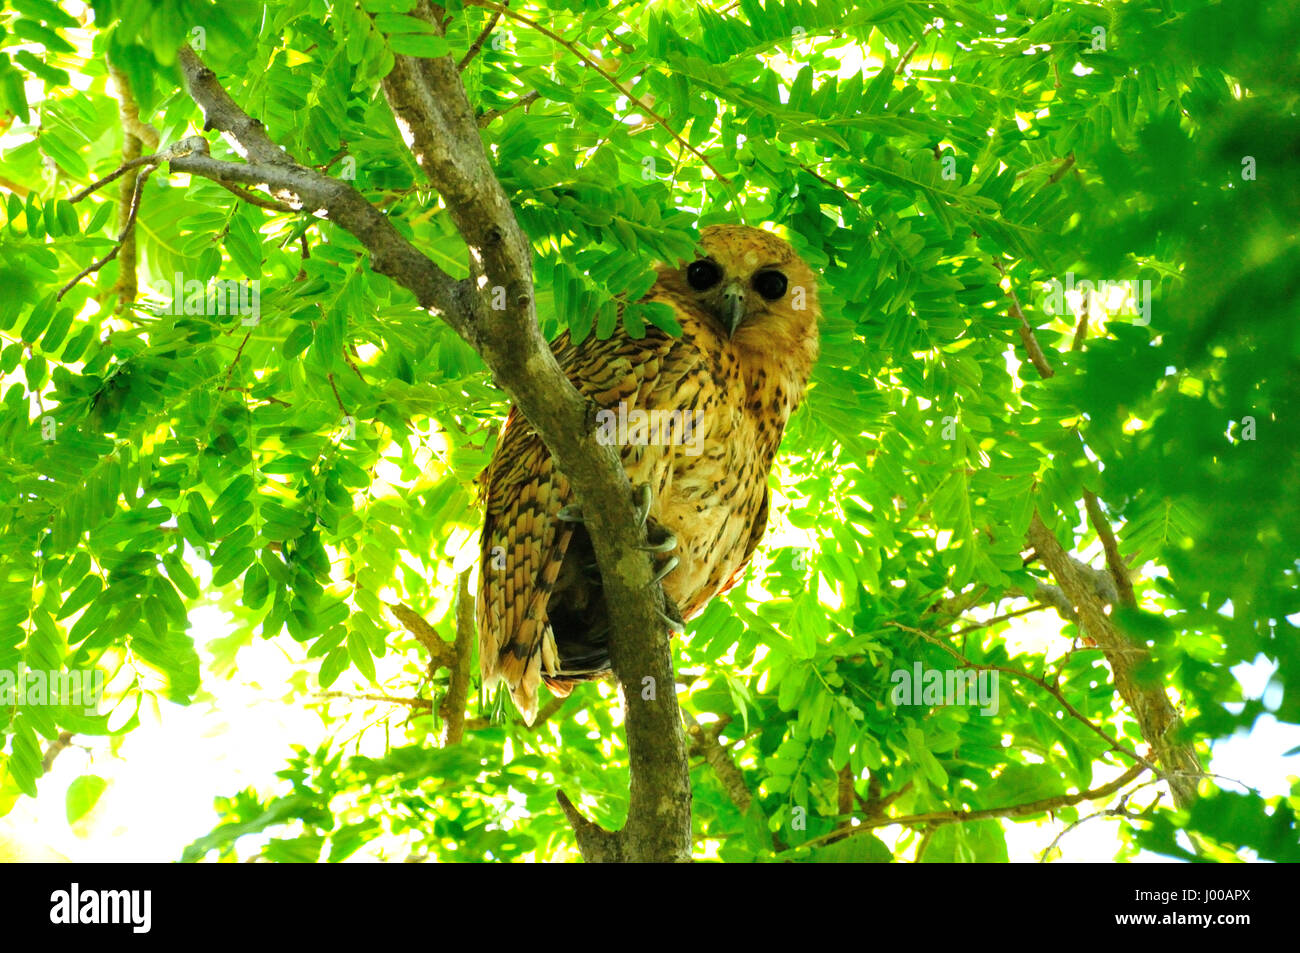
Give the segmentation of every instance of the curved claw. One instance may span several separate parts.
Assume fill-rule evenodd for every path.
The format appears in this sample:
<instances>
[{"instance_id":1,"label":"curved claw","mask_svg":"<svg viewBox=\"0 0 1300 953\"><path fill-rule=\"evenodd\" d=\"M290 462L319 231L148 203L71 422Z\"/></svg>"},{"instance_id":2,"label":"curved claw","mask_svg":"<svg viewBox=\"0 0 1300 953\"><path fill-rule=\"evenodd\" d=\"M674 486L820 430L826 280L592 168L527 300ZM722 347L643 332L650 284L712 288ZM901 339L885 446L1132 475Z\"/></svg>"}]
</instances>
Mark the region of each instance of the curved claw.
<instances>
[{"instance_id":1,"label":"curved claw","mask_svg":"<svg viewBox=\"0 0 1300 953\"><path fill-rule=\"evenodd\" d=\"M649 515L653 500L653 493L650 485L648 483L639 485L634 491L638 501L637 506L638 526L644 526Z\"/></svg>"},{"instance_id":2,"label":"curved claw","mask_svg":"<svg viewBox=\"0 0 1300 953\"><path fill-rule=\"evenodd\" d=\"M679 560L677 556L672 556L664 562L664 563L659 569L651 584L652 585L658 584L678 566Z\"/></svg>"},{"instance_id":3,"label":"curved claw","mask_svg":"<svg viewBox=\"0 0 1300 953\"><path fill-rule=\"evenodd\" d=\"M579 523L583 523L583 515L580 507L576 504L568 504L560 509L556 514L556 518L561 521Z\"/></svg>"},{"instance_id":4,"label":"curved claw","mask_svg":"<svg viewBox=\"0 0 1300 953\"><path fill-rule=\"evenodd\" d=\"M673 599L666 592L664 595L666 611L659 613L661 619L672 632L680 635L685 633L686 629L684 620L679 609Z\"/></svg>"},{"instance_id":5,"label":"curved claw","mask_svg":"<svg viewBox=\"0 0 1300 953\"><path fill-rule=\"evenodd\" d=\"M651 541L648 545L637 545L637 549L645 552L654 553L669 552L677 548L678 542L675 536L670 532L665 532L663 538L658 542Z\"/></svg>"},{"instance_id":6,"label":"curved claw","mask_svg":"<svg viewBox=\"0 0 1300 953\"><path fill-rule=\"evenodd\" d=\"M660 612L659 617L666 625L670 630L679 635L685 634L686 628L682 621L664 612Z\"/></svg>"}]
</instances>

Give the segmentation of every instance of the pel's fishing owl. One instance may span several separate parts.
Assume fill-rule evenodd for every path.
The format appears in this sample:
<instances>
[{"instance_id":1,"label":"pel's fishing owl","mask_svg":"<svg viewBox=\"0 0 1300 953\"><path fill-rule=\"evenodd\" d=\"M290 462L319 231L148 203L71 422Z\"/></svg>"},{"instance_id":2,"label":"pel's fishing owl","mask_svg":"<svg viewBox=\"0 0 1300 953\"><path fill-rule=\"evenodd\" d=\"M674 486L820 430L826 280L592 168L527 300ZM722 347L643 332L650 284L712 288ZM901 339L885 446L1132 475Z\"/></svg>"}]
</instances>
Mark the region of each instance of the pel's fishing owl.
<instances>
[{"instance_id":1,"label":"pel's fishing owl","mask_svg":"<svg viewBox=\"0 0 1300 953\"><path fill-rule=\"evenodd\" d=\"M671 305L683 332L678 339L652 326L641 340L630 338L620 325L607 341L590 336L575 346L566 331L551 345L559 364L578 390L598 405L602 436L617 445L632 487L645 488L649 515L662 537L675 536L677 565L664 578L664 590L686 620L698 615L712 598L737 583L765 530L768 508L768 476L787 420L800 401L818 351L819 308L814 274L785 241L770 232L744 226L714 226L703 229L695 259L680 266L659 265L658 279L644 300ZM575 683L609 674L608 620L592 546L575 508L567 480L556 470L542 442L517 409L511 409L493 459L482 476L487 515L482 533L478 614L481 666L485 688L504 678L519 709L530 724L537 714L539 684L544 681L555 695L567 695Z\"/></svg>"}]
</instances>

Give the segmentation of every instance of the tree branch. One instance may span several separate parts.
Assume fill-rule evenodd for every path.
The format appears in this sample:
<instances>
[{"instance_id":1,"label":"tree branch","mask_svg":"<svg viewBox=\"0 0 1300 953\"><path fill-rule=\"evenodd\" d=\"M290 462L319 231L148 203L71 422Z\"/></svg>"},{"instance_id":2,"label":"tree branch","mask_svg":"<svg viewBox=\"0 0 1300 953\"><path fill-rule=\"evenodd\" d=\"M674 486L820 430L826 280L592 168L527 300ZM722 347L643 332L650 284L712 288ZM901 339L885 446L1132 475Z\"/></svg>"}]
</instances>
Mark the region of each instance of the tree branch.
<instances>
[{"instance_id":1,"label":"tree branch","mask_svg":"<svg viewBox=\"0 0 1300 953\"><path fill-rule=\"evenodd\" d=\"M501 11L495 11L476 39L472 42L466 53L457 64L457 71L462 72L480 51L502 16ZM503 6L508 5L503 2Z\"/></svg>"},{"instance_id":2,"label":"tree branch","mask_svg":"<svg viewBox=\"0 0 1300 953\"><path fill-rule=\"evenodd\" d=\"M55 740L51 742L44 753L42 760L42 774L48 774L54 762L62 752L71 746L74 735L68 731L62 731Z\"/></svg>"},{"instance_id":3,"label":"tree branch","mask_svg":"<svg viewBox=\"0 0 1300 953\"><path fill-rule=\"evenodd\" d=\"M541 332L536 317L531 265L532 249L490 164L452 58L426 59L398 56L382 87L406 140L468 246L470 277L457 282L417 249L352 186L300 165L270 140L264 126L241 111L192 49L182 47L177 54L190 94L204 112L206 128L220 130L248 163L232 163L197 153L171 160L171 168L217 181L262 188L304 210L316 211L353 234L370 251L372 268L412 291L420 305L437 313L476 351L544 442L584 512L611 613L611 660L622 689L632 770L628 820L608 858L688 861L690 849L690 785L685 739L675 693L662 587L655 584L650 559L636 548L648 542L636 520L633 497L615 447L600 443L595 428L595 406L579 394L559 367ZM442 24L426 0L420 0L411 12L443 33ZM496 288L505 289L505 308L495 311L488 304ZM579 842L597 843L584 831Z\"/></svg>"},{"instance_id":4,"label":"tree branch","mask_svg":"<svg viewBox=\"0 0 1300 953\"><path fill-rule=\"evenodd\" d=\"M1108 569L1114 581L1120 603L1128 608L1136 607L1136 601L1133 587L1125 564L1119 552L1117 541L1111 524L1101 509L1098 497L1092 491L1084 490L1085 506L1091 523L1103 545Z\"/></svg>"},{"instance_id":5,"label":"tree branch","mask_svg":"<svg viewBox=\"0 0 1300 953\"><path fill-rule=\"evenodd\" d=\"M1008 666L977 663L968 658L944 640L928 632L898 622L890 621L885 624L918 636L943 649L964 667L987 671L995 671L1016 678L1030 681L1052 695L1071 717L1087 727L1105 741L1110 749L1153 771L1157 770L1155 766L1136 752L1111 738L1103 730L1075 708L1064 696L1060 689L1043 679L1028 672Z\"/></svg>"},{"instance_id":6,"label":"tree branch","mask_svg":"<svg viewBox=\"0 0 1300 953\"><path fill-rule=\"evenodd\" d=\"M1074 566L1064 548L1035 511L1029 530L1029 540L1078 613L1082 624L1104 653L1114 674L1116 689L1134 715L1145 739L1151 746L1161 767L1159 773L1167 779L1177 805L1183 808L1195 800L1197 781L1202 771L1194 746L1174 741L1183 724L1169 700L1163 683L1140 677L1139 670L1150 658L1147 650L1136 645L1117 628L1105 611L1102 601Z\"/></svg>"},{"instance_id":7,"label":"tree branch","mask_svg":"<svg viewBox=\"0 0 1300 953\"><path fill-rule=\"evenodd\" d=\"M730 722L729 718L725 717L710 725L701 725L689 712L683 711L689 725L687 730L692 740L692 751L700 754L713 770L727 795L742 815L747 813L752 802L752 794L745 782L742 773L735 763L728 748L721 743L720 736Z\"/></svg>"},{"instance_id":8,"label":"tree branch","mask_svg":"<svg viewBox=\"0 0 1300 953\"><path fill-rule=\"evenodd\" d=\"M438 668L446 667L450 670L454 670L456 663L454 646L444 641L431 624L417 611L407 604L389 603L388 607L393 614L424 646L430 657L429 676L434 675Z\"/></svg>"},{"instance_id":9,"label":"tree branch","mask_svg":"<svg viewBox=\"0 0 1300 953\"><path fill-rule=\"evenodd\" d=\"M318 693L316 697L328 699L343 699L355 701L372 701L397 705L420 709L432 709L432 702L427 699L416 697L402 697L377 694L356 694L339 691L327 691Z\"/></svg>"},{"instance_id":10,"label":"tree branch","mask_svg":"<svg viewBox=\"0 0 1300 953\"><path fill-rule=\"evenodd\" d=\"M604 68L597 59L570 41L565 39L534 20L492 0L466 0L467 4L495 11L530 27L560 45L586 66L594 70L643 114L660 126L678 143L679 147L693 154L720 182L729 183L729 179L717 171L704 154L694 147L645 102Z\"/></svg>"},{"instance_id":11,"label":"tree branch","mask_svg":"<svg viewBox=\"0 0 1300 953\"><path fill-rule=\"evenodd\" d=\"M661 587L654 584L650 560L635 548L646 543L645 532L635 521L632 493L615 448L601 443L595 434L594 406L577 392L559 368L537 325L532 285L531 248L490 165L460 79L450 58L420 59L399 56L382 86L400 126L422 169L440 193L452 220L469 245L470 287L477 291L462 298L474 310L473 329L466 337L542 439L574 491L592 539L614 628L610 641L612 667L620 682L631 761L631 786L628 822L620 834L622 855L631 860L688 860L690 849L690 787L685 738L676 698ZM500 312L485 306L493 288L505 289L505 306ZM440 29L427 3L421 2L411 12Z\"/></svg>"},{"instance_id":12,"label":"tree branch","mask_svg":"<svg viewBox=\"0 0 1300 953\"><path fill-rule=\"evenodd\" d=\"M138 179L147 178L152 167L142 175L133 169L123 177L119 191L118 221L120 262L119 275L115 290L118 296L116 310L120 313L135 302L138 292L137 258L134 226L139 206ZM116 68L110 60L108 64L108 71L118 95L119 120L123 130L123 159L125 164L139 158L146 144L154 152L161 141L158 132L140 120L137 104L126 75Z\"/></svg>"},{"instance_id":13,"label":"tree branch","mask_svg":"<svg viewBox=\"0 0 1300 953\"><path fill-rule=\"evenodd\" d=\"M451 670L450 684L439 707L439 712L442 722L441 747L460 743L463 736L473 643L476 637L474 599L469 588L470 569L466 569L458 576L458 589L456 611L456 636L454 648L455 663Z\"/></svg>"},{"instance_id":14,"label":"tree branch","mask_svg":"<svg viewBox=\"0 0 1300 953\"><path fill-rule=\"evenodd\" d=\"M1027 538L1078 616L1079 623L1102 650L1114 674L1116 689L1135 717L1161 768L1156 773L1169 783L1176 807L1185 808L1195 799L1198 780L1205 775L1193 744L1174 742L1182 727L1182 720L1170 702L1163 683L1139 678L1138 671L1151 658L1145 649L1135 645L1110 619L1096 574L1106 577L1070 556L1034 510ZM1085 490L1085 507L1106 551L1110 580L1116 591L1116 600L1131 607L1137 604L1112 531L1094 495ZM1012 312L1021 323L1021 336L1042 379L1050 378L1055 373L1043 355L1011 288ZM1048 183L1057 181L1074 164L1072 153ZM1005 276L1002 264L995 258L994 265Z\"/></svg>"},{"instance_id":15,"label":"tree branch","mask_svg":"<svg viewBox=\"0 0 1300 953\"><path fill-rule=\"evenodd\" d=\"M56 297L58 302L85 277L98 272L126 249L128 256L122 270L123 275L130 270L130 279L124 284L119 281L119 288L130 295L132 301L135 296L135 259L134 230L140 207L144 186L156 166L150 166L137 175L133 172L130 177L123 179L123 194L129 182L131 188L129 201L123 204L120 218L122 225L118 237L110 251L87 267L61 288Z\"/></svg>"},{"instance_id":16,"label":"tree branch","mask_svg":"<svg viewBox=\"0 0 1300 953\"><path fill-rule=\"evenodd\" d=\"M1142 764L1135 764L1115 780L1097 788L1069 795L1064 794L1025 803L987 809L939 811L896 817L884 817L871 819L845 830L839 829L797 845L798 848L809 847L855 835L879 828L896 825L910 826L925 825L939 825L1008 817L1023 817L1048 812L1087 801L1108 797L1136 779L1148 768Z\"/></svg>"},{"instance_id":17,"label":"tree branch","mask_svg":"<svg viewBox=\"0 0 1300 953\"><path fill-rule=\"evenodd\" d=\"M484 128L497 118L515 109L528 106L540 98L540 92L533 90L515 100L509 105L499 109L491 109L482 114L477 121L478 128Z\"/></svg>"},{"instance_id":18,"label":"tree branch","mask_svg":"<svg viewBox=\"0 0 1300 953\"><path fill-rule=\"evenodd\" d=\"M1018 322L1017 329L1032 364L1043 379L1051 378L1055 373L1034 334L1032 327L1024 314L1013 287L1001 262L995 257L992 262L1001 275L1007 279L1007 294L1011 301L1009 312Z\"/></svg>"}]
</instances>

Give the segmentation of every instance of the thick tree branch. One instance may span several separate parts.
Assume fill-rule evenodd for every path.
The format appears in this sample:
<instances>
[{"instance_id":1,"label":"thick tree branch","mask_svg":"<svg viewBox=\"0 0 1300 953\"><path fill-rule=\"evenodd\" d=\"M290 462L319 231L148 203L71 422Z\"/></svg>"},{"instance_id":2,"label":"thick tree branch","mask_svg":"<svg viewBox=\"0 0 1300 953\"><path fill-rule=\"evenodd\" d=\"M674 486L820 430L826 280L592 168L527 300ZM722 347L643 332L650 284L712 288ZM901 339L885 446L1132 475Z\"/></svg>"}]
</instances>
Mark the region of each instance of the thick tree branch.
<instances>
[{"instance_id":1,"label":"thick tree branch","mask_svg":"<svg viewBox=\"0 0 1300 953\"><path fill-rule=\"evenodd\" d=\"M450 670L454 670L457 664L454 645L450 645L439 636L436 630L420 613L408 605L389 602L388 607L393 614L424 646L429 655L429 676L433 676L439 668L446 667Z\"/></svg>"},{"instance_id":2,"label":"thick tree branch","mask_svg":"<svg viewBox=\"0 0 1300 953\"><path fill-rule=\"evenodd\" d=\"M735 763L728 748L720 740L720 736L731 720L725 717L712 724L702 725L687 712L683 711L689 724L688 731L692 741L692 752L700 754L711 768L729 798L742 815L747 813L752 802L752 794L745 782L742 773Z\"/></svg>"},{"instance_id":3,"label":"thick tree branch","mask_svg":"<svg viewBox=\"0 0 1300 953\"><path fill-rule=\"evenodd\" d=\"M1149 652L1135 644L1115 626L1094 589L1079 573L1062 545L1035 512L1030 525L1029 540L1078 613L1081 623L1103 651L1113 671L1117 690L1138 722L1144 737L1154 752L1161 768L1159 773L1167 779L1177 805L1183 808L1195 800L1197 781L1202 771L1194 746L1174 740L1182 727L1182 721L1170 702L1162 682L1140 677L1139 670L1149 659Z\"/></svg>"},{"instance_id":4,"label":"thick tree branch","mask_svg":"<svg viewBox=\"0 0 1300 953\"><path fill-rule=\"evenodd\" d=\"M541 438L574 490L592 538L614 629L610 642L612 666L620 682L631 761L631 786L628 822L621 833L623 852L628 860L688 860L690 847L690 792L688 762L664 622L662 588L653 584L650 560L634 548L645 543L644 531L637 524L629 485L614 447L601 444L594 430L595 407L578 393L559 368L537 325L532 285L531 248L490 165L455 65L450 58L420 59L398 56L382 88L422 169L441 195L451 218L469 246L470 286L478 291L464 299L473 310L473 332L467 336ZM486 306L494 288L505 289L505 306L500 312ZM440 29L429 5L420 2L412 12Z\"/></svg>"},{"instance_id":5,"label":"thick tree branch","mask_svg":"<svg viewBox=\"0 0 1300 953\"><path fill-rule=\"evenodd\" d=\"M469 587L470 569L466 569L459 575L456 611L456 636L454 648L455 663L451 670L450 684L439 707L439 713L442 720L442 731L440 742L443 747L459 743L463 736L468 689L471 675L472 647L476 637L474 599Z\"/></svg>"},{"instance_id":6,"label":"thick tree branch","mask_svg":"<svg viewBox=\"0 0 1300 953\"><path fill-rule=\"evenodd\" d=\"M118 94L119 116L124 132L129 136L136 138L144 146L153 151L157 151L161 141L158 131L151 125L140 120L138 106L127 75L109 60L108 65L108 73Z\"/></svg>"},{"instance_id":7,"label":"thick tree branch","mask_svg":"<svg viewBox=\"0 0 1300 953\"><path fill-rule=\"evenodd\" d=\"M573 831L580 851L585 861L589 863L621 863L632 859L624 848L625 841L615 833L607 831L585 817L562 790L556 792L557 799Z\"/></svg>"},{"instance_id":8,"label":"thick tree branch","mask_svg":"<svg viewBox=\"0 0 1300 953\"><path fill-rule=\"evenodd\" d=\"M115 289L118 296L116 309L119 313L134 304L138 294L137 260L134 223L138 210L137 180L143 176L133 168L123 176L119 192L118 222L119 226L120 258L119 276ZM153 152L158 149L160 137L156 130L141 121L136 102L127 76L109 61L108 70L118 96L119 120L123 130L123 159L125 165L140 157L146 144Z\"/></svg>"},{"instance_id":9,"label":"thick tree branch","mask_svg":"<svg viewBox=\"0 0 1300 953\"><path fill-rule=\"evenodd\" d=\"M457 282L397 232L385 216L350 185L298 164L270 139L264 126L240 111L192 49L183 46L177 55L191 95L203 111L207 128L222 131L248 163L232 163L197 153L172 160L171 168L221 182L262 188L300 208L316 212L352 233L370 251L372 268L412 291L420 305L436 312L475 349L539 435L569 481L592 538L614 626L610 641L613 667L622 688L631 761L631 791L627 825L615 837L619 848L604 855L632 860L688 860L690 848L690 784L685 739L675 693L661 586L654 585L650 559L635 547L646 544L645 531L636 522L633 496L615 448L597 440L594 406L577 392L559 367L537 324L531 268L532 250L491 167L452 58L422 59L399 56L382 86L405 138L468 246L470 278ZM442 33L442 23L426 1L410 11ZM505 290L505 308L496 311L488 305L497 288ZM579 842L597 843L584 831Z\"/></svg>"},{"instance_id":10,"label":"thick tree branch","mask_svg":"<svg viewBox=\"0 0 1300 953\"><path fill-rule=\"evenodd\" d=\"M1091 523L1103 545L1108 569L1113 579L1117 592L1119 602L1126 607L1136 607L1136 599L1127 568L1120 554L1117 541L1109 520L1102 511L1098 497L1092 491L1084 490L1085 506Z\"/></svg>"},{"instance_id":11,"label":"thick tree branch","mask_svg":"<svg viewBox=\"0 0 1300 953\"><path fill-rule=\"evenodd\" d=\"M1134 644L1112 621L1106 610L1108 600L1131 607L1137 604L1112 531L1094 495L1085 490L1085 507L1106 551L1109 577L1091 569L1069 555L1035 510L1027 538L1065 596L1081 627L1101 648L1113 672L1117 691L1137 720L1160 765L1159 773L1169 784L1177 807L1187 807L1196 797L1197 782L1205 775L1193 745L1174 741L1182 728L1182 720L1171 704L1163 684L1138 677L1141 666L1150 659L1148 651ZM1043 354L1010 286L1012 313L1019 320L1022 339L1041 378L1052 378L1054 371ZM1055 182L1074 164L1072 153L1050 181ZM1000 261L993 260L1000 274L1007 275ZM1103 598L1107 588L1115 592L1113 600Z\"/></svg>"}]
</instances>

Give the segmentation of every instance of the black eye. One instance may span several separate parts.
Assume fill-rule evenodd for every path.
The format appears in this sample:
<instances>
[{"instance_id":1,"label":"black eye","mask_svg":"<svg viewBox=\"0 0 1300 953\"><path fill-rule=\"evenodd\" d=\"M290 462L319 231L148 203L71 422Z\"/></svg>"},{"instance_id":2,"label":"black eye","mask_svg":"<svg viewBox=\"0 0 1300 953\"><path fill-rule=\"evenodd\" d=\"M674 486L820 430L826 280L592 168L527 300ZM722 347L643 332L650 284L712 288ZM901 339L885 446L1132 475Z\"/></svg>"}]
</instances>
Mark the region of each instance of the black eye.
<instances>
[{"instance_id":1,"label":"black eye","mask_svg":"<svg viewBox=\"0 0 1300 953\"><path fill-rule=\"evenodd\" d=\"M704 291L718 284L722 277L722 269L715 263L708 260L698 260L691 263L686 270L687 281L691 288L698 291Z\"/></svg>"},{"instance_id":2,"label":"black eye","mask_svg":"<svg viewBox=\"0 0 1300 953\"><path fill-rule=\"evenodd\" d=\"M766 300L773 301L782 297L787 289L787 280L785 275L778 271L763 271L756 275L752 282L753 288Z\"/></svg>"}]
</instances>

